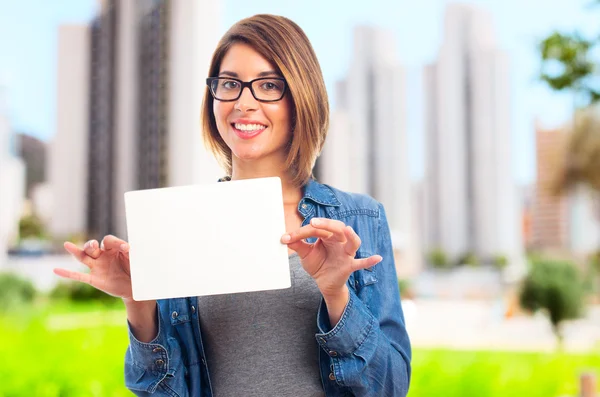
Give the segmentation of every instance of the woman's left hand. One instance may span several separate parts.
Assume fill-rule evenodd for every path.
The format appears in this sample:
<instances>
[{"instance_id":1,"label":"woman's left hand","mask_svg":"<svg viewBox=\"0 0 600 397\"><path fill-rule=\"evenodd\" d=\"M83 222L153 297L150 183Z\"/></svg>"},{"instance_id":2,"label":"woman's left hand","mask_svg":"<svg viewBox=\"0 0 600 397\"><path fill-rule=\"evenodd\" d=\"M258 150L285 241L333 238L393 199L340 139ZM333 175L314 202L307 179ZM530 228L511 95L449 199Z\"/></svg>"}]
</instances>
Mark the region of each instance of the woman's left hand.
<instances>
[{"instance_id":1,"label":"woman's left hand","mask_svg":"<svg viewBox=\"0 0 600 397\"><path fill-rule=\"evenodd\" d=\"M310 224L302 227L295 231L282 237L281 242L287 244L289 248L297 252L300 258L304 269L315 281L324 298L337 297L344 294L346 283L351 273L357 270L372 267L383 259L378 254L364 259L355 259L355 255L361 244L360 238L351 227L346 225L341 221L324 218L313 218ZM309 244L303 240L310 237L319 238L314 244Z\"/></svg>"}]
</instances>

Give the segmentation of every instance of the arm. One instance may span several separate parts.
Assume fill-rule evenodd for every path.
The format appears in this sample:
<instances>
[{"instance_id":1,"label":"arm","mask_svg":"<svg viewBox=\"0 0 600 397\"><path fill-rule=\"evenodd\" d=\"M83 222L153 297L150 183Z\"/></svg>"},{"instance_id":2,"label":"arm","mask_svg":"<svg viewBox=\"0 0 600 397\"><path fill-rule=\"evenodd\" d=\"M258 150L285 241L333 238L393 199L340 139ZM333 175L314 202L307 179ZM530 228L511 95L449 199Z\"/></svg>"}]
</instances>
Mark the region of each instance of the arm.
<instances>
[{"instance_id":1,"label":"arm","mask_svg":"<svg viewBox=\"0 0 600 397\"><path fill-rule=\"evenodd\" d=\"M181 397L189 395L187 383L185 379L185 370L179 342L173 335L175 331L170 321L168 310L160 310L166 301L134 302L126 302L130 343L125 356L125 383L128 389L138 396L177 396Z\"/></svg>"},{"instance_id":2,"label":"arm","mask_svg":"<svg viewBox=\"0 0 600 397\"><path fill-rule=\"evenodd\" d=\"M353 288L349 288L349 298L338 322L332 330L326 303L322 304L318 314L318 322L319 332L316 336L319 344L329 356L336 382L339 386L348 387L357 396L379 395L384 396L406 396L409 387L410 373L411 348L405 325L401 306L389 229L383 206L379 204L380 213L377 237L377 253L384 258L374 269L378 282L365 286L357 295Z\"/></svg>"}]
</instances>

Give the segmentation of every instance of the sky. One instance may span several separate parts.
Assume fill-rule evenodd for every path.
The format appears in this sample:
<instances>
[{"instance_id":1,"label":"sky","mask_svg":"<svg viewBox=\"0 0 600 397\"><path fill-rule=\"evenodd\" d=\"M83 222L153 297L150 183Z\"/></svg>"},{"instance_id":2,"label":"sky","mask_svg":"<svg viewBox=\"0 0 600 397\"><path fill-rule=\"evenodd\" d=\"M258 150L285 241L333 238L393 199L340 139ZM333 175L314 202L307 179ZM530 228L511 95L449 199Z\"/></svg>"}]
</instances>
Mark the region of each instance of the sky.
<instances>
[{"instance_id":1,"label":"sky","mask_svg":"<svg viewBox=\"0 0 600 397\"><path fill-rule=\"evenodd\" d=\"M287 16L296 22L305 30L318 56L331 100L335 97L334 86L336 81L344 78L352 57L352 27L361 24L374 25L393 32L396 40L395 54L398 61L406 70L407 128L411 174L414 179L420 179L424 172L424 122L421 77L423 66L435 61L442 37L443 19L446 0L374 0L364 1L342 0L308 0L289 2L278 0L223 0L221 4L221 33L238 20L257 13L269 13ZM539 40L556 29L568 31L578 30L589 36L600 34L600 7L593 9L588 6L590 0L472 0L463 2L478 5L492 13L498 47L510 54L512 164L516 182L520 184L530 183L535 179L534 123L537 118L546 127L560 126L568 121L572 102L569 95L553 93L536 79L539 67L536 45ZM62 23L89 23L96 11L97 0L0 0L0 85L3 89L11 123L15 131L28 133L47 141L55 134L57 28Z\"/></svg>"}]
</instances>

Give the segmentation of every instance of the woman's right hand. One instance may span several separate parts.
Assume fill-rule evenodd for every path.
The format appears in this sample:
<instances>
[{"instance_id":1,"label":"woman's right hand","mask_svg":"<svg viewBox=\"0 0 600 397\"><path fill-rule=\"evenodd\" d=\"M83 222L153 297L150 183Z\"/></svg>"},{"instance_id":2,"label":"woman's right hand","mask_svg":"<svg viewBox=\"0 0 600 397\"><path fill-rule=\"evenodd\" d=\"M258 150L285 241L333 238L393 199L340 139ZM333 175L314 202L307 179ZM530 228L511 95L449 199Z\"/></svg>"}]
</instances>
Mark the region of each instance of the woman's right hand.
<instances>
[{"instance_id":1,"label":"woman's right hand","mask_svg":"<svg viewBox=\"0 0 600 397\"><path fill-rule=\"evenodd\" d=\"M55 268L54 273L62 277L86 283L110 295L122 298L125 302L132 301L132 289L130 273L129 250L129 244L125 241L111 235L106 235L101 245L95 240L90 240L84 245L83 249L79 249L76 245L70 242L64 242L64 248L80 262L90 269L90 273L83 273L60 268Z\"/></svg>"}]
</instances>

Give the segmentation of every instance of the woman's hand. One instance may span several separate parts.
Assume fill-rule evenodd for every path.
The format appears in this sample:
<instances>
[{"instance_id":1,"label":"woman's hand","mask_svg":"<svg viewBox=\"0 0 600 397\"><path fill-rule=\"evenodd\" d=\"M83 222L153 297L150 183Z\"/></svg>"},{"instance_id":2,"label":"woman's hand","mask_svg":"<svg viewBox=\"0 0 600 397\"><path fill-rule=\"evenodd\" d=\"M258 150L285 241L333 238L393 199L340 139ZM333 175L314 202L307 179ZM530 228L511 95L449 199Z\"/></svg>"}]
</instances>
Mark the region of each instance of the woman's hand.
<instances>
[{"instance_id":1,"label":"woman's hand","mask_svg":"<svg viewBox=\"0 0 600 397\"><path fill-rule=\"evenodd\" d=\"M295 231L282 237L281 241L293 250L297 252L300 257L304 269L315 281L326 301L334 301L348 294L346 284L350 274L357 270L371 267L380 262L383 257L376 255L362 259L355 259L355 255L361 244L360 238L351 227L346 225L341 221L324 218L313 218L310 224L302 227ZM310 237L319 238L314 244L309 244L303 240Z\"/></svg>"},{"instance_id":2,"label":"woman's hand","mask_svg":"<svg viewBox=\"0 0 600 397\"><path fill-rule=\"evenodd\" d=\"M84 245L83 249L79 249L76 245L70 242L64 242L65 249L79 261L90 269L90 273L82 273L60 268L54 269L54 273L62 277L82 282L90 285L110 295L122 298L125 302L132 301L132 290L130 273L129 252L129 247L128 243L112 235L108 235L104 237L102 244L98 244L97 240L90 240Z\"/></svg>"}]
</instances>

